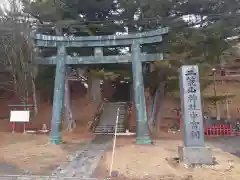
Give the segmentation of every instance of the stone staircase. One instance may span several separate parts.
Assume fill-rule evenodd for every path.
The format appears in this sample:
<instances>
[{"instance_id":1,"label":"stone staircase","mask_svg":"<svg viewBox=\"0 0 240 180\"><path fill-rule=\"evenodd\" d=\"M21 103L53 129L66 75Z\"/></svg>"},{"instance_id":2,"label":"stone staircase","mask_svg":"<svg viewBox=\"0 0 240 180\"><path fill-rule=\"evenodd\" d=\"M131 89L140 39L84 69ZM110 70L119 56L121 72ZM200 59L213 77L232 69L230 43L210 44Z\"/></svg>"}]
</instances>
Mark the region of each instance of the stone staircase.
<instances>
[{"instance_id":1,"label":"stone staircase","mask_svg":"<svg viewBox=\"0 0 240 180\"><path fill-rule=\"evenodd\" d=\"M100 120L94 131L97 134L111 134L115 132L116 120L117 110L119 107L119 115L117 131L118 133L122 133L125 132L124 122L127 114L127 112L125 108L126 104L126 102L111 102L106 104L105 103L103 112L101 115Z\"/></svg>"}]
</instances>

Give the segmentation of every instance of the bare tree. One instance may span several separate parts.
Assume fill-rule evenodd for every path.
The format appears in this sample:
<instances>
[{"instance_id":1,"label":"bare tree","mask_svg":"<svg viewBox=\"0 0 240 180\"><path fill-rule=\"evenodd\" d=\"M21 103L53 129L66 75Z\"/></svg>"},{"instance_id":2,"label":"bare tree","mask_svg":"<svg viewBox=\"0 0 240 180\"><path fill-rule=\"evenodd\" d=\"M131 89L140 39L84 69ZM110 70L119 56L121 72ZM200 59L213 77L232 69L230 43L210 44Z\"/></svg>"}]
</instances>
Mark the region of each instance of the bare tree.
<instances>
[{"instance_id":1,"label":"bare tree","mask_svg":"<svg viewBox=\"0 0 240 180\"><path fill-rule=\"evenodd\" d=\"M30 18L22 13L20 7L19 2L15 0L9 0L10 10L5 10L3 15L1 16L0 29L1 36L0 41L1 62L4 68L10 71L7 81L11 82L12 86L16 96L20 99L22 104L25 105L29 103L29 97L33 98L34 108L34 112L37 113L37 103L35 83L36 71L36 67L34 64L34 47L31 41L30 33L31 31L30 24L31 26Z\"/></svg>"}]
</instances>

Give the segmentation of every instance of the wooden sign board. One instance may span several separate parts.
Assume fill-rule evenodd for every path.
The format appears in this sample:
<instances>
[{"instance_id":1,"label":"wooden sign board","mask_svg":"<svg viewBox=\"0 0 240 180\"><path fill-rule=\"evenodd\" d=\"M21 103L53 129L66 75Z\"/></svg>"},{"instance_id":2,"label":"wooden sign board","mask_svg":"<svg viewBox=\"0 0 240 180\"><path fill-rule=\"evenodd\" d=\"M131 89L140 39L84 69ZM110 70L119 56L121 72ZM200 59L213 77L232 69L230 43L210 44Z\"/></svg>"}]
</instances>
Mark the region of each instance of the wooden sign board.
<instances>
[{"instance_id":1,"label":"wooden sign board","mask_svg":"<svg viewBox=\"0 0 240 180\"><path fill-rule=\"evenodd\" d=\"M29 122L30 120L30 111L25 110L23 111L17 111L15 110L14 112L14 110L10 112L10 122Z\"/></svg>"}]
</instances>

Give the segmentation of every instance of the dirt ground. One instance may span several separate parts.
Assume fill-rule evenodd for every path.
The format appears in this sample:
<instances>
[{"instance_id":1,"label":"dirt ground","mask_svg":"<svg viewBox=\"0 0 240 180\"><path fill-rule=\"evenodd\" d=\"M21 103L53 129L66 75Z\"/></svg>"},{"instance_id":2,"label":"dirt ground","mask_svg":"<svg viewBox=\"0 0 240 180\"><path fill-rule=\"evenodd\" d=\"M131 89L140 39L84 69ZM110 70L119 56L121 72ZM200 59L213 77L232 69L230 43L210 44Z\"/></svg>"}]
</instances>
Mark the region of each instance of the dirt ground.
<instances>
[{"instance_id":1,"label":"dirt ground","mask_svg":"<svg viewBox=\"0 0 240 180\"><path fill-rule=\"evenodd\" d=\"M166 134L164 133L161 138L156 139L154 145L148 145L144 146L136 145L134 137L128 138L121 138L121 137L117 139L117 144L114 158L113 171L119 176L114 179L121 180L130 180L134 179L137 180L144 179L144 180L148 179L155 180L153 179L162 180L209 180L207 179L216 180L239 180L240 178L240 158L239 158L211 145L211 142L207 143L213 148L213 154L217 161L217 164L213 166L207 166L191 168L187 168L183 165L171 160L172 158L177 157L177 146L182 144L178 134ZM96 177L103 178L108 176L112 153L110 148L101 161L96 171Z\"/></svg>"},{"instance_id":2,"label":"dirt ground","mask_svg":"<svg viewBox=\"0 0 240 180\"><path fill-rule=\"evenodd\" d=\"M87 103L85 98L75 98L72 102L73 118L76 120L77 126L73 133L65 132L62 135L63 141L64 143L60 145L51 145L49 142L49 135L23 134L23 124L18 124L16 128L16 133L11 133L12 130L9 121L9 110L7 106L8 102L0 102L0 117L7 117L0 120L0 173L14 173L13 170L9 170L9 167L13 167L16 169L23 169L34 174L45 175L49 174L53 170L59 165L63 162L70 158L69 154L73 154L77 151L81 150L87 142L94 138L94 135L88 131L88 121L93 119L92 118L96 109L96 105ZM33 119L26 126L26 130L37 130L41 129L43 124L46 124L48 130L50 127L52 107L50 103L43 103L39 105L39 115ZM16 171L16 173L20 171Z\"/></svg>"},{"instance_id":3,"label":"dirt ground","mask_svg":"<svg viewBox=\"0 0 240 180\"><path fill-rule=\"evenodd\" d=\"M56 168L56 167L70 158L72 157L68 156L72 154L77 150L81 150L84 146L88 142L93 138L93 135L85 133L77 134L73 134L63 133L63 144L59 145L53 145L49 143L49 135L34 135L24 134L14 133L16 134L8 133L0 133L0 163L3 165L4 164L13 166L22 170L26 170L34 174L42 174L46 175Z\"/></svg>"}]
</instances>

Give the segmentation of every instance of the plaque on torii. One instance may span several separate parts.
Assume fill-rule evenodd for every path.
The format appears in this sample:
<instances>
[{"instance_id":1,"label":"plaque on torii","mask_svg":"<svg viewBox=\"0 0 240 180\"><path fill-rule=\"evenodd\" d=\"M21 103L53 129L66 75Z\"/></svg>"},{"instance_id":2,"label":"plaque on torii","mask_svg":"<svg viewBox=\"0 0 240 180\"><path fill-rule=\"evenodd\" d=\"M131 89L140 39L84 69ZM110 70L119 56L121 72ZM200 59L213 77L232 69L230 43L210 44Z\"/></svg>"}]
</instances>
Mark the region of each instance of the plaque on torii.
<instances>
[{"instance_id":1,"label":"plaque on torii","mask_svg":"<svg viewBox=\"0 0 240 180\"><path fill-rule=\"evenodd\" d=\"M139 144L150 144L151 142L149 135L147 119L146 106L143 81L142 68L142 62L147 62L160 60L164 59L162 53L148 54L141 52L141 45L157 43L162 42L162 36L168 33L168 28L161 28L156 30L147 32L133 34L123 35L92 36L82 37L58 36L52 36L40 34L33 34L32 36L37 47L57 47L57 55L50 57L37 57L37 64L56 65L55 83L54 90L53 106L51 126L51 142L55 144L59 144L61 140L60 128L60 124L62 117L62 113L64 97L64 83L67 65L82 64L96 64L119 63L132 63L132 64L134 95L134 101L136 108L136 115L137 133L136 142ZM94 56L69 56L65 50L69 47L94 47ZM112 47L121 46L131 46L131 53L126 55L117 55L103 56L103 47Z\"/></svg>"}]
</instances>

